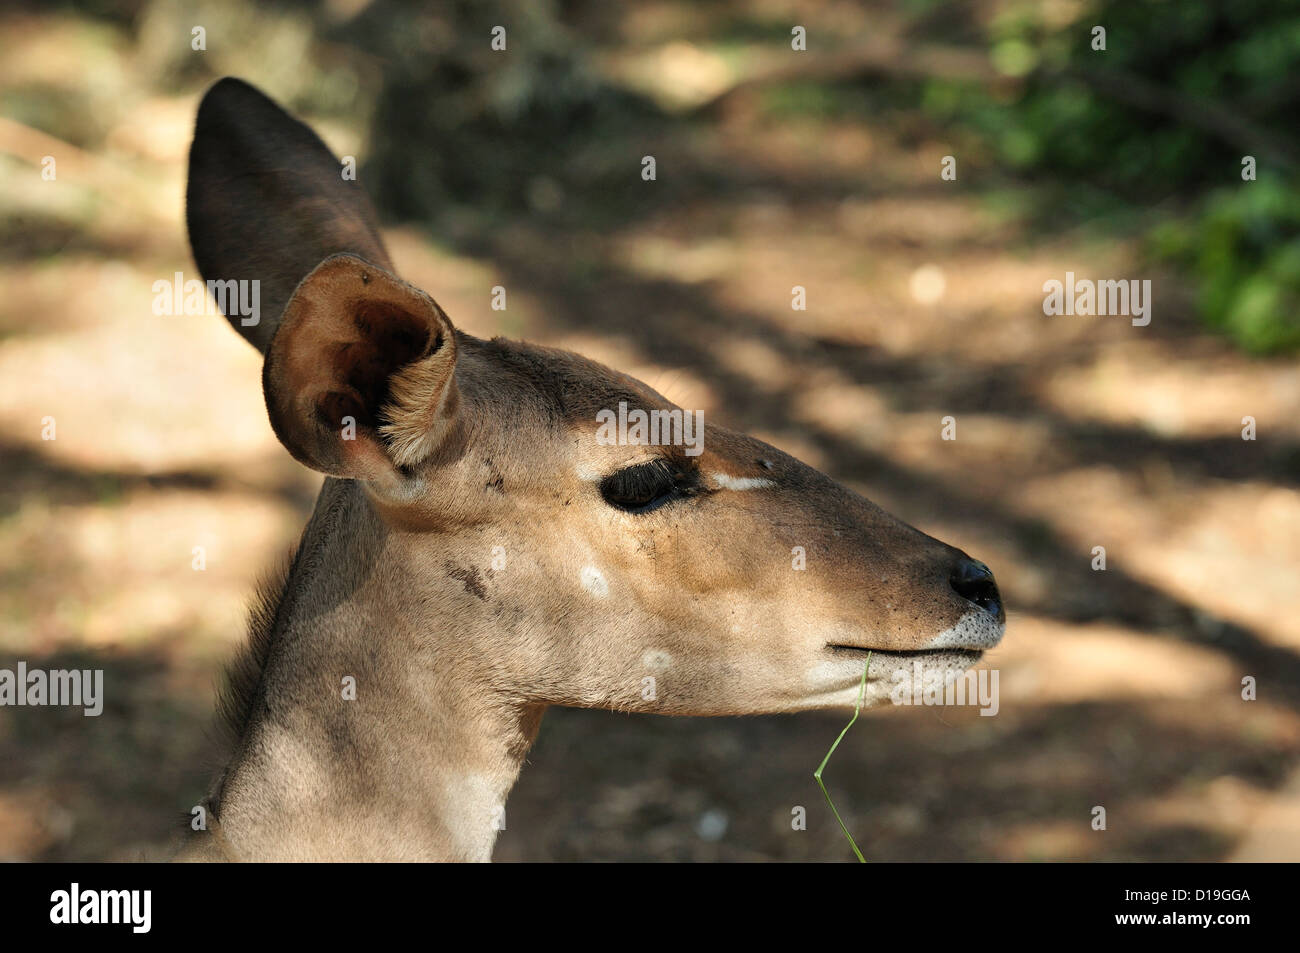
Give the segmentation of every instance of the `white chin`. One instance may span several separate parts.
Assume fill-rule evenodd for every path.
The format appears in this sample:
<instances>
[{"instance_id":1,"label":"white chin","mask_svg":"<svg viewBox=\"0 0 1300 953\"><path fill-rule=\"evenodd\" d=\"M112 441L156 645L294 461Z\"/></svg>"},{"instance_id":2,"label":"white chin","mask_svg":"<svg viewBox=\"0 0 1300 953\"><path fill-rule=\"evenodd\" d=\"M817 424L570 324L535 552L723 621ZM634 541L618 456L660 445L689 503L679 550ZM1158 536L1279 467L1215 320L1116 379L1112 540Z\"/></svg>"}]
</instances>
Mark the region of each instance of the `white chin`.
<instances>
[{"instance_id":1,"label":"white chin","mask_svg":"<svg viewBox=\"0 0 1300 953\"><path fill-rule=\"evenodd\" d=\"M837 650L833 656L809 668L805 674L806 693L799 707L807 710L856 706L861 692L863 709L867 709L888 703L901 678L916 678L916 664L920 664L922 677L954 677L978 663L984 654L979 650L954 648L950 651L888 652L875 651L871 653L865 693L861 685L863 670L867 663L867 652Z\"/></svg>"}]
</instances>

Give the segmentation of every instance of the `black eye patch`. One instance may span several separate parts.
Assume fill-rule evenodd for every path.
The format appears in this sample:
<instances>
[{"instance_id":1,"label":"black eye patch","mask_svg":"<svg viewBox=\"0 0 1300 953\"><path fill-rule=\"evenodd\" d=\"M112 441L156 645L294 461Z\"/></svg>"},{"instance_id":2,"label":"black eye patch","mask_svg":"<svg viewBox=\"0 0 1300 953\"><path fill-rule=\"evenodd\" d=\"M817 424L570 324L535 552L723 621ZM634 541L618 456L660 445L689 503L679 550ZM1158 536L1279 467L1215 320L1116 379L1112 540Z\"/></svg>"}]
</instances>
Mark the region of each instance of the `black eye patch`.
<instances>
[{"instance_id":1,"label":"black eye patch","mask_svg":"<svg viewBox=\"0 0 1300 953\"><path fill-rule=\"evenodd\" d=\"M657 459L619 471L604 478L600 485L600 492L605 501L611 505L632 513L646 513L674 500L686 497L698 492L698 477L696 473L667 460Z\"/></svg>"}]
</instances>

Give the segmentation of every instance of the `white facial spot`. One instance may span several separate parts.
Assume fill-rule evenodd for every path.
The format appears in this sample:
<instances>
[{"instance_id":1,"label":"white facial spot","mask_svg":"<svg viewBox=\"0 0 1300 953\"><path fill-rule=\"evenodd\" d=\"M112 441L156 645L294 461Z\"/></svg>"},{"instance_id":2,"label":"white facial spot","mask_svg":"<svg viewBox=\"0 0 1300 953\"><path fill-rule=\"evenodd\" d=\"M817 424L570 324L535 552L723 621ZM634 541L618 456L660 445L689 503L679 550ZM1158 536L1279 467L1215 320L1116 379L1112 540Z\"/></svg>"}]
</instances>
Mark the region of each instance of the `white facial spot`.
<instances>
[{"instance_id":1,"label":"white facial spot","mask_svg":"<svg viewBox=\"0 0 1300 953\"><path fill-rule=\"evenodd\" d=\"M767 488L775 486L774 481L765 478L737 477L721 473L714 473L709 476L720 488L736 491L744 491Z\"/></svg>"},{"instance_id":2,"label":"white facial spot","mask_svg":"<svg viewBox=\"0 0 1300 953\"><path fill-rule=\"evenodd\" d=\"M862 679L866 658L851 657L826 660L804 669L804 708L852 706L857 702L862 689ZM887 683L873 664L866 688L864 703L868 708L878 703Z\"/></svg>"},{"instance_id":3,"label":"white facial spot","mask_svg":"<svg viewBox=\"0 0 1300 953\"><path fill-rule=\"evenodd\" d=\"M808 687L814 689L819 689L835 681L844 670L845 666L833 661L823 661L805 670L805 681Z\"/></svg>"},{"instance_id":4,"label":"white facial spot","mask_svg":"<svg viewBox=\"0 0 1300 953\"><path fill-rule=\"evenodd\" d=\"M601 473L596 469L582 464L575 466L575 472L578 479L587 482L594 482L601 479Z\"/></svg>"},{"instance_id":5,"label":"white facial spot","mask_svg":"<svg viewBox=\"0 0 1300 953\"><path fill-rule=\"evenodd\" d=\"M952 648L981 649L992 648L1000 642L1005 626L997 622L988 612L978 610L965 613L956 624L938 635L927 644L925 648Z\"/></svg>"},{"instance_id":6,"label":"white facial spot","mask_svg":"<svg viewBox=\"0 0 1300 953\"><path fill-rule=\"evenodd\" d=\"M596 567L586 566L580 571L580 580L584 589L593 595L602 598L607 596L609 591L609 585L602 573Z\"/></svg>"},{"instance_id":7,"label":"white facial spot","mask_svg":"<svg viewBox=\"0 0 1300 953\"><path fill-rule=\"evenodd\" d=\"M641 660L642 666L647 669L660 672L665 671L671 667L672 661L672 656L666 651L659 649L649 649L643 653Z\"/></svg>"}]
</instances>

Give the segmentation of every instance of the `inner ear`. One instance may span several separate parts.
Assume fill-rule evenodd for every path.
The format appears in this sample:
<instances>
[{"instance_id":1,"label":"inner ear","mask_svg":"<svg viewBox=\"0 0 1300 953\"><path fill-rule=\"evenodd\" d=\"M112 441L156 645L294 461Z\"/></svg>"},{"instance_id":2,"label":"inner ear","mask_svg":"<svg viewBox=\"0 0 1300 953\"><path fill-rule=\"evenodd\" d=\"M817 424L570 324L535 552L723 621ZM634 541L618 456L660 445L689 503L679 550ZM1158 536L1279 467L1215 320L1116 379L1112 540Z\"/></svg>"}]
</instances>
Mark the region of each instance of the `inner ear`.
<instances>
[{"instance_id":1,"label":"inner ear","mask_svg":"<svg viewBox=\"0 0 1300 953\"><path fill-rule=\"evenodd\" d=\"M424 317L387 303L364 300L350 316L353 327L339 329L338 336L340 340L332 357L313 371L316 377L324 376L324 386L333 386L340 380L346 384L346 390L325 392L317 402L318 415L323 425L332 426L346 417L352 417L358 425L377 432L381 425L380 412L389 404L393 378L400 370L438 350L443 342L440 329L429 327ZM318 390L322 385L321 380L298 380L293 385L307 390ZM339 315L346 321L349 315Z\"/></svg>"},{"instance_id":2,"label":"inner ear","mask_svg":"<svg viewBox=\"0 0 1300 953\"><path fill-rule=\"evenodd\" d=\"M264 387L273 429L293 455L308 466L332 475L376 480L396 477L433 451L446 433L457 406L454 383L455 337L449 320L428 296L380 268L346 254L323 261L295 290L269 349L264 371Z\"/></svg>"}]
</instances>

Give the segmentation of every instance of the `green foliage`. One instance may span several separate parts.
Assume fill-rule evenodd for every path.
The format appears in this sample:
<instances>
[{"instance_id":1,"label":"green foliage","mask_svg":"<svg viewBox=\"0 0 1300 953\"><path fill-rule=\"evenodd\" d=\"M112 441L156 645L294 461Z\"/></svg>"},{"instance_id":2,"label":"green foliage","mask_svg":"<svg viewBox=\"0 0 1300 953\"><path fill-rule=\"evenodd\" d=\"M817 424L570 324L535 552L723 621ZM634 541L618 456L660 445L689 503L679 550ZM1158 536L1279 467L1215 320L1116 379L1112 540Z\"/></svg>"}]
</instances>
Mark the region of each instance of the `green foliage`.
<instances>
[{"instance_id":1,"label":"green foliage","mask_svg":"<svg viewBox=\"0 0 1300 953\"><path fill-rule=\"evenodd\" d=\"M1016 3L1005 8L989 27L990 57L997 71L1022 83L1010 102L981 87L944 82L929 83L921 107L937 118L973 127L993 149L998 162L1047 184L1051 194L1063 186L1088 195L1091 219L1112 223L1129 206L1191 209L1184 218L1155 228L1148 247L1158 257L1182 264L1195 284L1197 305L1203 319L1252 353L1272 353L1300 348L1300 188L1296 170L1259 139L1243 141L1239 129L1190 124L1176 109L1143 107L1129 93L1137 83L1190 110L1218 107L1300 155L1294 104L1300 67L1300 6L1257 0L1220 4L1104 0L1087 5L1068 23L1047 23L1048 5ZM1241 180L1242 156L1255 155L1261 169L1259 182ZM1091 49L1093 26L1106 28L1106 51Z\"/></svg>"},{"instance_id":2,"label":"green foliage","mask_svg":"<svg viewBox=\"0 0 1300 953\"><path fill-rule=\"evenodd\" d=\"M1152 246L1158 254L1185 264L1198 279L1198 305L1207 322L1225 331L1245 349L1256 354L1289 351L1300 347L1300 191L1273 176L1214 193L1204 204L1204 210L1190 222L1164 224L1152 233Z\"/></svg>"}]
</instances>

